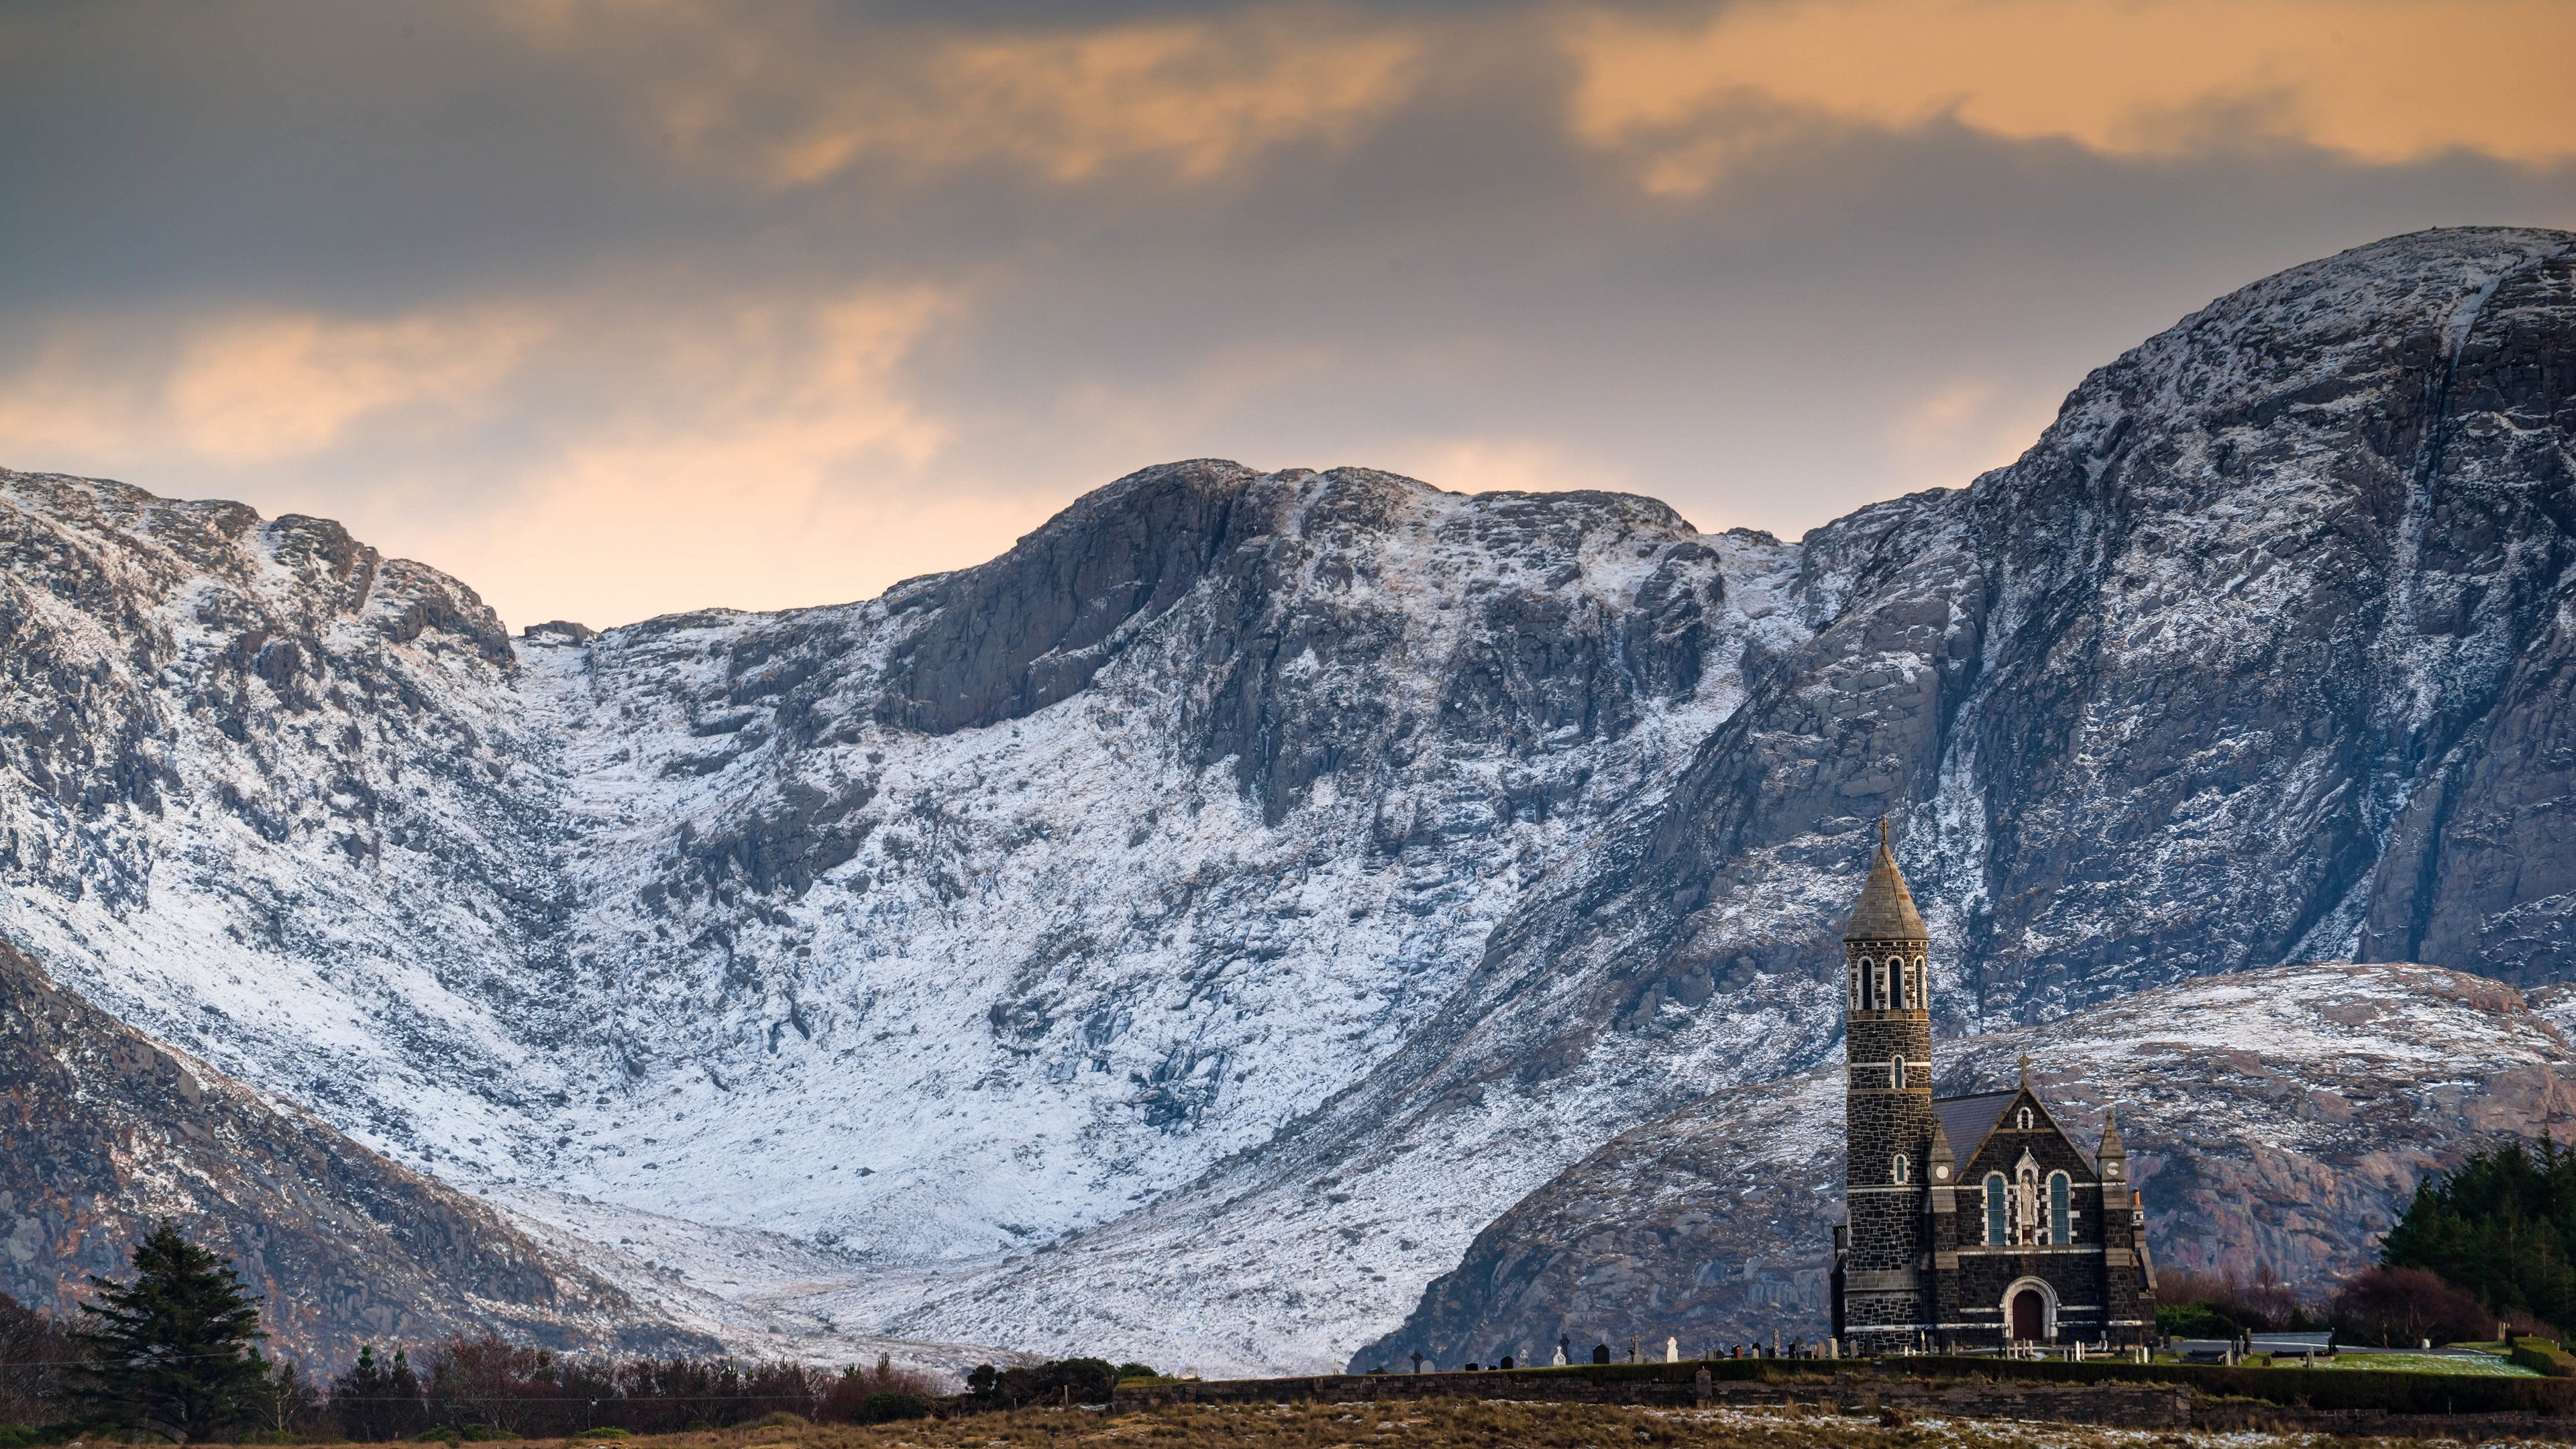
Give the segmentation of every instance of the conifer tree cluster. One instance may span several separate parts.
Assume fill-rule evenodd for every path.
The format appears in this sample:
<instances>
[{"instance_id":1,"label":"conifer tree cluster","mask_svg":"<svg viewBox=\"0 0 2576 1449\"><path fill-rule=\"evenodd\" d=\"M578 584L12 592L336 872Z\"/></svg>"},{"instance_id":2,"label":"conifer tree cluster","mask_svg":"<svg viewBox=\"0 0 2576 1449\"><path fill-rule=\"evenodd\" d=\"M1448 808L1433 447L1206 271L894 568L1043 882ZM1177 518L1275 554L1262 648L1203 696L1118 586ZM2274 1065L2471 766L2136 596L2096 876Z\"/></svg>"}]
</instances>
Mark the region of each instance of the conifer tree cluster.
<instances>
[{"instance_id":1,"label":"conifer tree cluster","mask_svg":"<svg viewBox=\"0 0 2576 1449\"><path fill-rule=\"evenodd\" d=\"M2390 1269L2422 1269L2468 1293L2498 1318L2524 1317L2564 1328L2576 1324L2576 1150L2562 1150L2545 1138L2536 1152L2515 1141L2469 1156L2456 1170L2420 1182L2415 1197L2384 1239L2381 1264Z\"/></svg>"}]
</instances>

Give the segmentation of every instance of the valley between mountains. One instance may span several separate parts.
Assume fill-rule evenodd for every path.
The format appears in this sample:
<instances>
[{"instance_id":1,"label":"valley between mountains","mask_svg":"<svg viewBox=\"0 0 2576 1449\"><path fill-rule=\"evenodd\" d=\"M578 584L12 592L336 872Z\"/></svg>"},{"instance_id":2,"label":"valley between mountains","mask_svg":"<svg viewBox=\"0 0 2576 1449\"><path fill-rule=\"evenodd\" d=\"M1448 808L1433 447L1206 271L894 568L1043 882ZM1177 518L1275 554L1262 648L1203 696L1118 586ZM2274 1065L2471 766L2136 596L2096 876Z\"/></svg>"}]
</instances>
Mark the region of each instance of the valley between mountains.
<instances>
[{"instance_id":1,"label":"valley between mountains","mask_svg":"<svg viewBox=\"0 0 2576 1449\"><path fill-rule=\"evenodd\" d=\"M56 996L272 1112L224 1167L0 1186L0 1290L53 1302L116 1222L170 1210L262 1246L308 1230L253 1222L270 1153L369 1154L372 1189L472 1223L446 1272L542 1263L446 1306L390 1289L408 1333L507 1324L574 1346L635 1331L839 1360L900 1339L943 1366L995 1349L1108 1354L1215 1372L1338 1366L1402 1329L1478 1345L1523 1318L1613 1312L1610 1266L1649 1286L1687 1257L1697 1321L1755 1331L1822 1320L1801 1284L1837 1202L1811 1151L1839 1047L1838 928L1883 815L1936 940L1933 1004L1945 1039L2068 1021L2106 1054L2080 1100L2138 1104L2160 1262L2250 1230L2293 1277L2348 1268L2413 1174L2485 1133L2542 1131L2568 1061L2548 987L2576 978L2576 729L2576 236L2472 228L2404 236L2293 269L2221 299L2085 379L2029 454L1967 486L1879 503L1796 540L1697 530L1653 499L1591 493L1457 495L1386 473L1182 462L1092 492L993 562L831 608L508 629L461 581L373 551L334 524L57 474L0 473L0 929ZM2301 1064L2221 1070L2264 985L2363 1005L2301 1019ZM2174 1060L2204 1094L2160 1117L2154 1076L2108 1063L2166 1013L2197 1024ZM2349 1069L2408 1112L2325 1142L2298 1109ZM2280 1172L2316 1174L2297 1232L2231 1210ZM318 1299L295 1343L336 1358L384 1318ZM88 1125L110 1156L157 1132L131 1104ZM1610 1245L1566 1216L1577 1199L1665 1246ZM2190 1162L2154 1125L2226 1143ZM1727 1209L1748 1164L1773 1183Z\"/></svg>"}]
</instances>

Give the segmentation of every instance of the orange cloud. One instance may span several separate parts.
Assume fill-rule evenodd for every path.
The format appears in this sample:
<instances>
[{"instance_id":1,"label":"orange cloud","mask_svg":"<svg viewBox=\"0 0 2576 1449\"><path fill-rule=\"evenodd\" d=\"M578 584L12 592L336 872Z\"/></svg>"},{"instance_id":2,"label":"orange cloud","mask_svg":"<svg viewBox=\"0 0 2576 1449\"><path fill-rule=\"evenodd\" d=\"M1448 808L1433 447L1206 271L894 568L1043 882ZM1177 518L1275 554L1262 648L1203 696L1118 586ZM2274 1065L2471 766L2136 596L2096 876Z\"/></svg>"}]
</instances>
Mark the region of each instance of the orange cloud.
<instances>
[{"instance_id":1,"label":"orange cloud","mask_svg":"<svg viewBox=\"0 0 2576 1449\"><path fill-rule=\"evenodd\" d=\"M2047 395L2028 396L2010 392L1990 379L1959 377L1940 382L1892 414L1886 426L1887 451L1896 491L1961 486L1987 470L2012 463L2035 442L2055 414L2055 401Z\"/></svg>"},{"instance_id":2,"label":"orange cloud","mask_svg":"<svg viewBox=\"0 0 2576 1449\"><path fill-rule=\"evenodd\" d=\"M452 318L410 317L387 322L344 322L309 314L271 314L229 319L198 336L165 385L167 416L182 445L223 462L261 462L310 454L331 446L355 420L389 409L426 403L455 407L479 398L511 371L546 330L546 323L527 314L503 312Z\"/></svg>"},{"instance_id":3,"label":"orange cloud","mask_svg":"<svg viewBox=\"0 0 2576 1449\"><path fill-rule=\"evenodd\" d=\"M1369 464L1414 477L1451 492L1600 490L1630 492L1643 491L1639 480L1600 458L1549 439L1453 437L1403 440L1384 446Z\"/></svg>"},{"instance_id":4,"label":"orange cloud","mask_svg":"<svg viewBox=\"0 0 2576 1449\"><path fill-rule=\"evenodd\" d=\"M1411 30L1314 4L1086 28L836 27L811 7L767 7L763 27L742 26L740 8L685 0L558 0L537 11L504 11L533 42L557 48L594 45L604 32L630 35L654 57L642 74L650 125L684 161L787 188L820 183L865 160L937 169L1001 159L1061 182L1080 182L1121 163L1138 162L1184 182L1210 179L1281 143L1341 141L1411 91L1424 45Z\"/></svg>"},{"instance_id":5,"label":"orange cloud","mask_svg":"<svg viewBox=\"0 0 2576 1449\"><path fill-rule=\"evenodd\" d=\"M2297 0L2256 5L2234 0L1750 0L1688 24L1601 11L1582 12L1562 32L1580 75L1571 103L1572 129L1587 142L1637 154L1649 189L1681 195L1704 190L1771 129L1820 123L1903 129L1942 119L2010 140L2064 139L2109 155L2172 157L2253 139L2299 142L2375 164L2416 161L2460 149L2530 164L2576 157L2576 89L2564 72L2576 48L2576 7L2559 0Z\"/></svg>"},{"instance_id":6,"label":"orange cloud","mask_svg":"<svg viewBox=\"0 0 2576 1449\"><path fill-rule=\"evenodd\" d=\"M33 364L0 384L0 449L15 457L111 452L177 454L224 464L267 464L310 456L335 446L354 426L412 410L427 410L444 422L488 395L547 333L550 321L525 310L483 307L450 314L355 320L306 311L264 310L202 317L180 329L175 347L139 345L127 328L100 321L57 330Z\"/></svg>"},{"instance_id":7,"label":"orange cloud","mask_svg":"<svg viewBox=\"0 0 2576 1449\"><path fill-rule=\"evenodd\" d=\"M964 304L956 292L932 286L861 287L814 299L723 298L638 319L605 307L583 312L585 338L544 359L549 376L615 376L617 404L605 414L584 409L557 421L552 442L529 449L495 478L505 505L449 512L389 498L377 534L472 581L517 625L567 615L595 625L626 622L684 604L769 609L861 598L902 577L979 562L1048 513L1046 497L976 485L947 455L958 425L915 401L908 373L914 351Z\"/></svg>"}]
</instances>

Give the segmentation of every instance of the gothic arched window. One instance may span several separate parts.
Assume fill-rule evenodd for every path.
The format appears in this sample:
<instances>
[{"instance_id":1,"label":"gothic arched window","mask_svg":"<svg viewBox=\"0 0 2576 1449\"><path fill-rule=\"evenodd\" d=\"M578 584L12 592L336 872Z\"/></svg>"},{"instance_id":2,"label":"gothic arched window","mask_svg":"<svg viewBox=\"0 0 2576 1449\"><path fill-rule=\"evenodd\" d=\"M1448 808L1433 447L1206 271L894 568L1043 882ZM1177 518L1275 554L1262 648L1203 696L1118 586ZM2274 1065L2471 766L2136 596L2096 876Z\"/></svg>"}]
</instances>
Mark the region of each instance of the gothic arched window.
<instances>
[{"instance_id":1,"label":"gothic arched window","mask_svg":"<svg viewBox=\"0 0 2576 1449\"><path fill-rule=\"evenodd\" d=\"M1914 1009L1925 1009L1929 1002L1924 980L1925 960L1918 956L1911 961L1908 980L1912 995L1907 1005Z\"/></svg>"},{"instance_id":2,"label":"gothic arched window","mask_svg":"<svg viewBox=\"0 0 2576 1449\"><path fill-rule=\"evenodd\" d=\"M1906 1085L1906 1065L1901 1055L1890 1059L1889 1064L1889 1081L1892 1090L1903 1090Z\"/></svg>"},{"instance_id":3,"label":"gothic arched window","mask_svg":"<svg viewBox=\"0 0 2576 1449\"><path fill-rule=\"evenodd\" d=\"M2071 1181L2065 1172L2054 1172L2049 1177L2049 1242L2062 1245L2071 1243Z\"/></svg>"},{"instance_id":4,"label":"gothic arched window","mask_svg":"<svg viewBox=\"0 0 2576 1449\"><path fill-rule=\"evenodd\" d=\"M1897 1184L1907 1184L1910 1180L1910 1165L1907 1157L1901 1154L1894 1156L1892 1163L1892 1181Z\"/></svg>"},{"instance_id":5,"label":"gothic arched window","mask_svg":"<svg viewBox=\"0 0 2576 1449\"><path fill-rule=\"evenodd\" d=\"M1986 1231L1985 1242L1990 1245L2003 1245L2009 1241L2006 1180L2001 1173L1989 1173L1985 1180L1984 1194Z\"/></svg>"}]
</instances>

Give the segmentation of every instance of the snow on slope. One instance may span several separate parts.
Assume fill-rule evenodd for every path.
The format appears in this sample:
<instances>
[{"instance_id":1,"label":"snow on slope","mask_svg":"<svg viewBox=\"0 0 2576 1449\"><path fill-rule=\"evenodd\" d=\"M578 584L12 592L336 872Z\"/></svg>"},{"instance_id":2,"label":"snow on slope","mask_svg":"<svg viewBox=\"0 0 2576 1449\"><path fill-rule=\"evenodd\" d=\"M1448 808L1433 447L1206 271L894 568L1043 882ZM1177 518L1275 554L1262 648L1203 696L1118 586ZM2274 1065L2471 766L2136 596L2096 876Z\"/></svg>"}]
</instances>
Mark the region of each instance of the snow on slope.
<instances>
[{"instance_id":1,"label":"snow on slope","mask_svg":"<svg viewBox=\"0 0 2576 1449\"><path fill-rule=\"evenodd\" d=\"M573 1021L545 924L562 891L553 863L554 741L524 727L507 636L469 590L417 564L381 559L330 522L293 516L265 523L237 504L167 502L119 483L0 473L0 673L0 753L10 784L0 791L0 926L85 997L250 1084L312 1107L361 1140L414 1164L467 1172L501 1165L563 1079L547 1049Z\"/></svg>"},{"instance_id":2,"label":"snow on slope","mask_svg":"<svg viewBox=\"0 0 2576 1449\"><path fill-rule=\"evenodd\" d=\"M1278 669L1280 690L1406 720L1405 747L1355 793L1327 775L1272 822L1239 782L1240 757L1208 750L1186 721L1201 673L1184 626L1215 610L1203 589L1072 697L1006 723L934 736L885 723L872 712L904 623L903 597L772 621L696 615L530 652L529 685L571 697L569 814L594 824L570 860L589 906L575 927L576 952L613 1008L620 1092L563 1123L576 1140L550 1172L567 1189L660 1212L792 1232L879 1264L1009 1250L1113 1217L1271 1135L1393 1051L1475 962L1483 938L1532 876L1563 857L1602 810L1651 788L1743 695L1735 671L1709 667L1692 693L1644 699L1618 735L1569 721L1523 753L1479 728L1443 727L1441 689L1485 636L1478 603L1558 578L1557 607L1615 616L1675 553L1722 584L1724 603L1698 652L1721 662L1740 652L1784 571L1786 549L1755 537L1701 541L1658 506L1599 498L1548 507L1544 534L1495 519L1519 500L1464 499L1377 474L1249 477L1237 514L1270 509L1277 519L1247 542L1292 582L1262 606L1329 617ZM788 831L837 843L837 863L753 911L727 898L765 868L757 842ZM1367 513L1327 555L1303 530Z\"/></svg>"}]
</instances>

